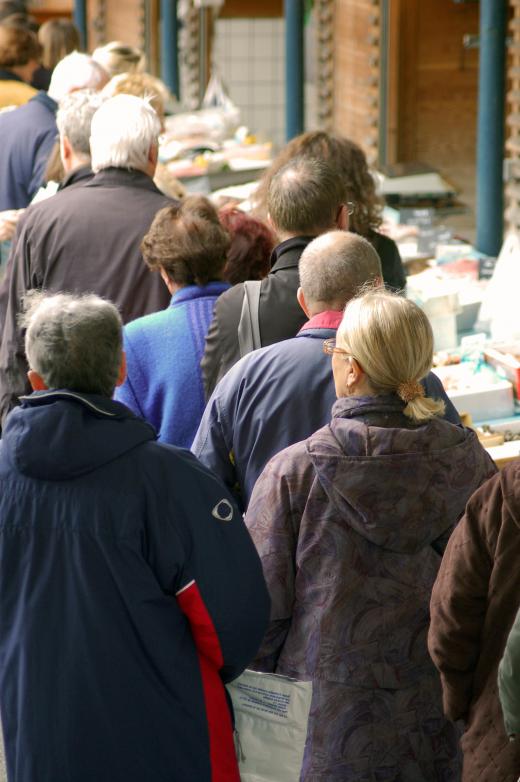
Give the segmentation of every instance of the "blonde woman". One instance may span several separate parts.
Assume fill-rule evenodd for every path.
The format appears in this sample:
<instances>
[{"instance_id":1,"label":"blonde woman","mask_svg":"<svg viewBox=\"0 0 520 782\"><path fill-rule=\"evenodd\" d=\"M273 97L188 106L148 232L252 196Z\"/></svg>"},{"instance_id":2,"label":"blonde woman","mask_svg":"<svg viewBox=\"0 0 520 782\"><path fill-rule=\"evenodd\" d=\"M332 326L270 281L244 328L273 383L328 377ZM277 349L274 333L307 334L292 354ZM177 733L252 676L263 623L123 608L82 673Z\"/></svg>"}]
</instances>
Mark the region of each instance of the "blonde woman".
<instances>
[{"instance_id":1,"label":"blonde woman","mask_svg":"<svg viewBox=\"0 0 520 782\"><path fill-rule=\"evenodd\" d=\"M446 542L472 492L496 470L473 431L440 419L444 403L425 397L420 381L432 367L433 335L425 314L410 300L377 289L349 302L335 340L326 341L325 350L331 354L337 400L333 407L331 423L306 440L282 451L269 462L255 487L245 520L261 557L272 601L271 623L253 668L313 681L313 699L301 781L341 782L382 779L403 782L442 782L459 779L460 765L457 730L443 717L440 684L426 647L430 595Z\"/></svg>"}]
</instances>

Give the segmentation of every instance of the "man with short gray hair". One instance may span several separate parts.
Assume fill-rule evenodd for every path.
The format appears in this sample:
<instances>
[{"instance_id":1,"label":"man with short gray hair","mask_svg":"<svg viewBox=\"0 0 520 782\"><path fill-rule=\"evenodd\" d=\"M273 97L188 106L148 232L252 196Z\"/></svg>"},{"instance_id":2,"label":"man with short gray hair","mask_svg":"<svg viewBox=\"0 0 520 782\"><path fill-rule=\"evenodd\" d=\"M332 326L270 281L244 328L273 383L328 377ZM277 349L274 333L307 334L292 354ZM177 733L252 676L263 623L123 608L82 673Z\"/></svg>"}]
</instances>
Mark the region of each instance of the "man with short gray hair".
<instances>
[{"instance_id":1,"label":"man with short gray hair","mask_svg":"<svg viewBox=\"0 0 520 782\"><path fill-rule=\"evenodd\" d=\"M0 709L9 779L87 782L209 782L216 779L238 782L239 776L224 683L238 676L258 651L269 616L269 601L258 556L233 500L217 479L187 451L157 443L154 428L110 397L125 375L121 317L113 304L94 295L32 294L24 320L30 384L34 390L7 418L0 449Z\"/></svg>"},{"instance_id":2,"label":"man with short gray hair","mask_svg":"<svg viewBox=\"0 0 520 782\"><path fill-rule=\"evenodd\" d=\"M53 72L48 92L40 91L24 105L14 110L0 114L0 137L3 141L0 145L0 211L26 208L42 184L46 165L57 135L55 118L59 103L68 95L83 89L101 90L108 80L108 76L104 69L88 55L73 52L61 60L56 66Z\"/></svg>"},{"instance_id":3,"label":"man with short gray hair","mask_svg":"<svg viewBox=\"0 0 520 782\"><path fill-rule=\"evenodd\" d=\"M243 357L218 384L209 401L192 446L193 453L233 491L242 509L246 509L255 483L269 459L284 448L306 438L330 421L332 406L336 398L333 376L329 357L323 354L323 341L335 337L346 304L365 285L382 285L382 272L380 259L372 244L357 234L333 230L316 238L304 249L300 261L300 287L297 292L298 303L309 319L295 337L255 351ZM428 395L442 398L446 404L445 418L455 423L461 423L459 417L436 376L431 373L423 382Z\"/></svg>"},{"instance_id":4,"label":"man with short gray hair","mask_svg":"<svg viewBox=\"0 0 520 782\"><path fill-rule=\"evenodd\" d=\"M140 245L158 209L173 203L157 189L152 178L156 167L160 120L148 102L135 96L118 95L101 104L91 119L90 146L95 156L96 175L91 179L29 209L16 239L10 261L6 315L0 348L0 416L1 420L16 403L18 396L26 391L26 365L21 331L17 321L19 303L29 290L92 292L110 299L119 306L124 322L168 307L170 295L160 276L150 274L141 256ZM73 121L65 106L60 123L72 133ZM61 141L62 154L71 151L64 131Z\"/></svg>"}]
</instances>

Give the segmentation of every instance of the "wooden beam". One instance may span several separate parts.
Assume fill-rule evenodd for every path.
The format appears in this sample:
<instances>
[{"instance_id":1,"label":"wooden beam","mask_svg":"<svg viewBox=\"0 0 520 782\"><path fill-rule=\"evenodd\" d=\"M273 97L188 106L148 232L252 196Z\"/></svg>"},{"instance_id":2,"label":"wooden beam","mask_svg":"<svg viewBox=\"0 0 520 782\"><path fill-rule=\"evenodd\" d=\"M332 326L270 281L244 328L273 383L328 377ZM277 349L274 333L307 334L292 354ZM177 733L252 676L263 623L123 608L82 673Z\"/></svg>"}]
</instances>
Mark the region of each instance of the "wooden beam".
<instances>
[{"instance_id":1,"label":"wooden beam","mask_svg":"<svg viewBox=\"0 0 520 782\"><path fill-rule=\"evenodd\" d=\"M224 4L219 14L220 18L271 18L283 16L283 0L225 0Z\"/></svg>"}]
</instances>

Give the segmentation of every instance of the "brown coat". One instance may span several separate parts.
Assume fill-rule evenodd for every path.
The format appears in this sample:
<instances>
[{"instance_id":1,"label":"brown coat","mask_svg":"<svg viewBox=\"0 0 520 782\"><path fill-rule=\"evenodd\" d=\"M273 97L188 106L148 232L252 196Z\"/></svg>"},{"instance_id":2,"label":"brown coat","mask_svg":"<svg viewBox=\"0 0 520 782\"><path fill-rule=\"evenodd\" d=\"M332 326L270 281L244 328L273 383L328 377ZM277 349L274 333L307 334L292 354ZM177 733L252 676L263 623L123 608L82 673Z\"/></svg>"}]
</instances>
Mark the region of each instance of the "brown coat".
<instances>
[{"instance_id":1,"label":"brown coat","mask_svg":"<svg viewBox=\"0 0 520 782\"><path fill-rule=\"evenodd\" d=\"M465 515L450 538L432 594L429 648L433 661L441 673L444 711L451 720L463 719L467 725L461 743L464 755L463 782L516 782L520 774L520 742L509 742L504 726L497 688L497 669L520 602L520 460L516 460L487 482L470 498Z\"/></svg>"}]
</instances>

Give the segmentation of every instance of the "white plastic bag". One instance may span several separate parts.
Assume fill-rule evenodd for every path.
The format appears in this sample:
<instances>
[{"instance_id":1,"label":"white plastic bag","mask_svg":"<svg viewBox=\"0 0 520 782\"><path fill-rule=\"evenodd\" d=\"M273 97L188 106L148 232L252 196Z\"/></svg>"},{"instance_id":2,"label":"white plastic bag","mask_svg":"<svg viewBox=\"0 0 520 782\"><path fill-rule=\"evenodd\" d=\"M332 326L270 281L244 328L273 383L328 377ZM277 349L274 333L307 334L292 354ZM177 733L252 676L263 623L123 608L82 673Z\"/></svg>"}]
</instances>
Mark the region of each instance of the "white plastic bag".
<instances>
[{"instance_id":1,"label":"white plastic bag","mask_svg":"<svg viewBox=\"0 0 520 782\"><path fill-rule=\"evenodd\" d=\"M504 341L520 340L520 306L519 302L520 280L520 237L514 233L510 233L506 236L497 260L493 274L484 296L478 319L479 327L488 324L493 340Z\"/></svg>"},{"instance_id":2,"label":"white plastic bag","mask_svg":"<svg viewBox=\"0 0 520 782\"><path fill-rule=\"evenodd\" d=\"M312 682L301 682L283 676L246 670L240 677L227 686L233 702L237 735L237 753L242 782L299 782L307 733L308 721L312 697Z\"/></svg>"}]
</instances>

